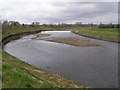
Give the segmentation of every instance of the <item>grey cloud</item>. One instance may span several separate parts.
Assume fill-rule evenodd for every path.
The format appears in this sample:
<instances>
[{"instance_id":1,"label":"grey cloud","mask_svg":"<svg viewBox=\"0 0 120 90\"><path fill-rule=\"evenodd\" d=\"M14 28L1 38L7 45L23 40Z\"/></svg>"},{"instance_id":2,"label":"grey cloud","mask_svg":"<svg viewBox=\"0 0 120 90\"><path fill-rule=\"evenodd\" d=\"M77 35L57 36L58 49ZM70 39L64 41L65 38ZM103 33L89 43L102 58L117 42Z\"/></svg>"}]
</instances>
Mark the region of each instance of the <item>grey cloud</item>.
<instances>
[{"instance_id":1,"label":"grey cloud","mask_svg":"<svg viewBox=\"0 0 120 90\"><path fill-rule=\"evenodd\" d=\"M90 16L90 15L94 16L96 14L97 16L97 14L101 15L99 14L103 15L101 14L112 13L117 13L117 8L116 10L117 6L114 6L118 4L113 5L113 3L71 3L75 5L77 5L75 6L77 7L72 7L72 6L63 11L63 15L65 13L67 15L73 15L73 13L76 17L77 15L86 16ZM81 6L82 4L83 6L83 4L87 6L87 5L91 5L90 4L94 6L94 8L89 8L91 7L85 8L84 7L82 11ZM80 6L76 6L78 5Z\"/></svg>"},{"instance_id":2,"label":"grey cloud","mask_svg":"<svg viewBox=\"0 0 120 90\"><path fill-rule=\"evenodd\" d=\"M60 14L58 15L63 16L63 20L65 16L70 18L72 19L73 17L73 19L77 18L75 19L80 18L95 18L99 16L103 16L107 14L117 13L116 14L119 12L117 10L118 6L117 8L117 3L109 2L101 2L97 3L71 3L68 5L72 6L67 8L61 12L60 13ZM93 8L89 8L89 7L84 9L84 7L82 11L81 9L82 4L83 5L92 5L95 7Z\"/></svg>"},{"instance_id":3,"label":"grey cloud","mask_svg":"<svg viewBox=\"0 0 120 90\"><path fill-rule=\"evenodd\" d=\"M58 7L64 7L65 5L65 3L61 2L57 3L59 2L50 2L51 5Z\"/></svg>"},{"instance_id":4,"label":"grey cloud","mask_svg":"<svg viewBox=\"0 0 120 90\"><path fill-rule=\"evenodd\" d=\"M0 6L0 12L3 17L9 20L18 20L23 23L24 22L31 23L33 21L39 21L45 23L57 23L73 21L74 23L77 20L83 20L84 18L84 21L90 19L94 18L95 19L94 22L97 22L101 20L98 20L98 17L102 17L106 20L105 21L109 23L110 20L108 19L112 19L115 22L117 22L117 18L111 15L117 15L118 13L118 4L113 2L52 2L46 3L36 2L32 0L29 1L31 2L20 0L22 1L11 0L11 2L10 2L5 5Z\"/></svg>"}]
</instances>

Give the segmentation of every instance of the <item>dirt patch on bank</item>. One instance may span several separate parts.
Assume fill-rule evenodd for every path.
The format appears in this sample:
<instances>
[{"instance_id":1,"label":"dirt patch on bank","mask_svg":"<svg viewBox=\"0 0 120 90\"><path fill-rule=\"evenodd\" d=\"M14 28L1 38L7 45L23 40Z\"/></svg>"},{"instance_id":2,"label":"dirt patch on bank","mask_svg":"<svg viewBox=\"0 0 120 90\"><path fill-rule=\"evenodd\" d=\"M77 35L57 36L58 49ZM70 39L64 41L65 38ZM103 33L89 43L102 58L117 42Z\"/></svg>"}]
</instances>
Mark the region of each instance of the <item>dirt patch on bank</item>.
<instances>
[{"instance_id":1,"label":"dirt patch on bank","mask_svg":"<svg viewBox=\"0 0 120 90\"><path fill-rule=\"evenodd\" d=\"M102 46L100 44L93 42L89 40L85 40L77 38L59 38L61 39L49 40L48 41L54 42L67 44L77 46L87 47L88 46Z\"/></svg>"},{"instance_id":2,"label":"dirt patch on bank","mask_svg":"<svg viewBox=\"0 0 120 90\"><path fill-rule=\"evenodd\" d=\"M50 36L50 34L45 34L37 33L39 34L34 34L38 37L43 37Z\"/></svg>"},{"instance_id":3,"label":"dirt patch on bank","mask_svg":"<svg viewBox=\"0 0 120 90\"><path fill-rule=\"evenodd\" d=\"M66 79L62 77L57 74L53 74L48 72L44 70L34 69L26 67L21 67L23 68L36 76L48 82L53 84L54 85L60 86L62 88L66 88L67 85L67 88L91 88L86 86L79 84L78 84L75 82L74 82L71 80Z\"/></svg>"},{"instance_id":4,"label":"dirt patch on bank","mask_svg":"<svg viewBox=\"0 0 120 90\"><path fill-rule=\"evenodd\" d=\"M35 39L39 37L45 37L50 36L50 34L46 34L38 33L33 35L37 36L31 39Z\"/></svg>"},{"instance_id":5,"label":"dirt patch on bank","mask_svg":"<svg viewBox=\"0 0 120 90\"><path fill-rule=\"evenodd\" d=\"M50 34L46 34L38 33L33 35L37 36L31 39L35 39L39 37L45 37L50 36Z\"/></svg>"}]
</instances>

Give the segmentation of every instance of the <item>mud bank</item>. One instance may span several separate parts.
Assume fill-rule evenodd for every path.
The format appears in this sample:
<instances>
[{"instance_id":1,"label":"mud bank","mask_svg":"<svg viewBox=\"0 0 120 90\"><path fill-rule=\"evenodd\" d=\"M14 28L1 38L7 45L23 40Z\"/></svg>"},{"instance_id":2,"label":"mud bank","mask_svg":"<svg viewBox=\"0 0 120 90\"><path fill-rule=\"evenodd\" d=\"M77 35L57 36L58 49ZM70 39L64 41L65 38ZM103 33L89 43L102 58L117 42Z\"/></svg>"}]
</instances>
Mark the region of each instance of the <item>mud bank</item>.
<instances>
[{"instance_id":1,"label":"mud bank","mask_svg":"<svg viewBox=\"0 0 120 90\"><path fill-rule=\"evenodd\" d=\"M76 46L83 47L96 46L101 46L101 45L93 42L89 40L85 40L76 38L59 38L61 39L49 40L48 41L60 43L71 45Z\"/></svg>"}]
</instances>

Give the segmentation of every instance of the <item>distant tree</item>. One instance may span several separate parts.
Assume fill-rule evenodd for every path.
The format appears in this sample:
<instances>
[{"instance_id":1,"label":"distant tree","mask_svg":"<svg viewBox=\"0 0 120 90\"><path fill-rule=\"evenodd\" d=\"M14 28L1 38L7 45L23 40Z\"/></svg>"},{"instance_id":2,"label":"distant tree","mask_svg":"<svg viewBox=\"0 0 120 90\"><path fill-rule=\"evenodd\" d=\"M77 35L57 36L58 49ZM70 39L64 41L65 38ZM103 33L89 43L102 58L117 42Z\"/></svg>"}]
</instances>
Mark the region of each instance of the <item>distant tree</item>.
<instances>
[{"instance_id":1,"label":"distant tree","mask_svg":"<svg viewBox=\"0 0 120 90\"><path fill-rule=\"evenodd\" d=\"M25 26L24 22L22 25L23 26Z\"/></svg>"},{"instance_id":2,"label":"distant tree","mask_svg":"<svg viewBox=\"0 0 120 90\"><path fill-rule=\"evenodd\" d=\"M0 15L0 24L2 24L2 20Z\"/></svg>"},{"instance_id":3,"label":"distant tree","mask_svg":"<svg viewBox=\"0 0 120 90\"><path fill-rule=\"evenodd\" d=\"M120 24L117 24L116 28L120 28Z\"/></svg>"},{"instance_id":4,"label":"distant tree","mask_svg":"<svg viewBox=\"0 0 120 90\"><path fill-rule=\"evenodd\" d=\"M54 25L52 24L50 24L50 27L54 27Z\"/></svg>"},{"instance_id":5,"label":"distant tree","mask_svg":"<svg viewBox=\"0 0 120 90\"><path fill-rule=\"evenodd\" d=\"M0 19L0 32L2 32L2 21Z\"/></svg>"},{"instance_id":6,"label":"distant tree","mask_svg":"<svg viewBox=\"0 0 120 90\"><path fill-rule=\"evenodd\" d=\"M39 25L41 23L37 22L32 22L32 25Z\"/></svg>"},{"instance_id":7,"label":"distant tree","mask_svg":"<svg viewBox=\"0 0 120 90\"><path fill-rule=\"evenodd\" d=\"M48 26L45 24L43 24L43 26Z\"/></svg>"},{"instance_id":8,"label":"distant tree","mask_svg":"<svg viewBox=\"0 0 120 90\"><path fill-rule=\"evenodd\" d=\"M8 25L8 21L6 19L5 22L4 20L2 24L7 25Z\"/></svg>"},{"instance_id":9,"label":"distant tree","mask_svg":"<svg viewBox=\"0 0 120 90\"><path fill-rule=\"evenodd\" d=\"M19 22L15 21L11 21L10 20L9 25L14 26L19 26L21 24Z\"/></svg>"},{"instance_id":10,"label":"distant tree","mask_svg":"<svg viewBox=\"0 0 120 90\"><path fill-rule=\"evenodd\" d=\"M94 26L93 22L92 24L91 22L91 26Z\"/></svg>"},{"instance_id":11,"label":"distant tree","mask_svg":"<svg viewBox=\"0 0 120 90\"><path fill-rule=\"evenodd\" d=\"M102 23L99 24L102 25Z\"/></svg>"}]
</instances>

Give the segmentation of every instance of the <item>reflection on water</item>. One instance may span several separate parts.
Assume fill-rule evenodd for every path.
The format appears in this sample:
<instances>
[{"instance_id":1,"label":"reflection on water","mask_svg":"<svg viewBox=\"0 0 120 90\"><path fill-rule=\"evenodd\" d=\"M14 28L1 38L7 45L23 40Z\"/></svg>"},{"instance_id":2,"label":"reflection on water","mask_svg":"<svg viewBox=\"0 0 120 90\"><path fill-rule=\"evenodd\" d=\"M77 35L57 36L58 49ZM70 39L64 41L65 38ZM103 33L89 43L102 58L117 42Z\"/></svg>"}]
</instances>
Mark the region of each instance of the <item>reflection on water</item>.
<instances>
[{"instance_id":1,"label":"reflection on water","mask_svg":"<svg viewBox=\"0 0 120 90\"><path fill-rule=\"evenodd\" d=\"M118 44L116 43L104 41L93 39L88 38L74 34L69 31L46 31L41 33L50 34L51 34L51 36L34 39L31 39L31 38L36 36L32 35L26 36L21 39L16 40L9 43L5 46L4 50L14 56L28 63L38 67L42 68L51 72L56 73L67 78L72 80L83 84L91 87L106 88L114 87L118 87ZM102 46L98 47L79 47L63 44L46 41L47 40L59 38L63 38L64 37L73 37L85 39L102 44Z\"/></svg>"}]
</instances>

